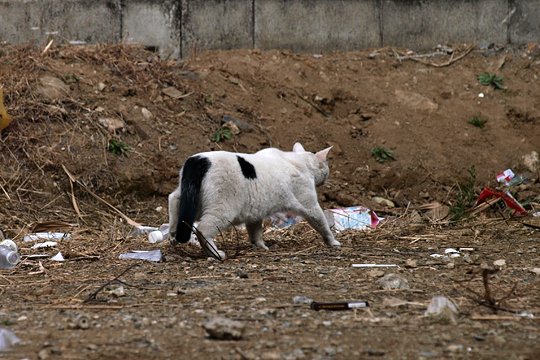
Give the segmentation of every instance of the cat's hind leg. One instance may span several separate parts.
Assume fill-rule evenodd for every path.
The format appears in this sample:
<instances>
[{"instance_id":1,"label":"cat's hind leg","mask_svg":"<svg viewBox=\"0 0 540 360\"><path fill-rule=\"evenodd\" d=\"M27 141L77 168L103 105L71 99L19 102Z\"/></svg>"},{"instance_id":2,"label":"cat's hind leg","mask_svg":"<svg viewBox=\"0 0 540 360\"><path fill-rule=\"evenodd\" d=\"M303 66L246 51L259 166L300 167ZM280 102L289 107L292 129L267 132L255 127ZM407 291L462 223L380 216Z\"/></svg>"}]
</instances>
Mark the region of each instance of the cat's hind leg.
<instances>
[{"instance_id":1,"label":"cat's hind leg","mask_svg":"<svg viewBox=\"0 0 540 360\"><path fill-rule=\"evenodd\" d=\"M226 259L226 254L222 251L217 248L214 241L214 237L218 235L221 231L226 229L230 225L230 221L227 220L220 217L209 214L204 214L201 218L199 223L197 227L198 239L201 246L207 254L213 257L218 257L222 260Z\"/></svg>"},{"instance_id":2,"label":"cat's hind leg","mask_svg":"<svg viewBox=\"0 0 540 360\"><path fill-rule=\"evenodd\" d=\"M246 223L246 227L250 241L255 247L261 248L265 250L269 250L270 249L266 246L262 237L263 232L262 221L263 220L259 220L259 221L248 223Z\"/></svg>"},{"instance_id":3,"label":"cat's hind leg","mask_svg":"<svg viewBox=\"0 0 540 360\"><path fill-rule=\"evenodd\" d=\"M170 241L174 243L176 242L176 235L178 223L178 214L180 202L180 198L181 190L180 186L169 195L168 200L169 221Z\"/></svg>"}]
</instances>

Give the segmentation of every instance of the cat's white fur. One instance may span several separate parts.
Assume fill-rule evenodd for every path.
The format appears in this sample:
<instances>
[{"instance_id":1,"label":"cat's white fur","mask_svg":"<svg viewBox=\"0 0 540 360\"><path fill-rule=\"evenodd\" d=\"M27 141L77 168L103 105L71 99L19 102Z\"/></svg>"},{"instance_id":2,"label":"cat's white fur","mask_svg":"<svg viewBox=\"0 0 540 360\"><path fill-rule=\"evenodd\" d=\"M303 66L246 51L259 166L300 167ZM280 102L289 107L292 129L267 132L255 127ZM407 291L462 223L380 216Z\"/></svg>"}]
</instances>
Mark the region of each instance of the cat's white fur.
<instances>
[{"instance_id":1,"label":"cat's white fur","mask_svg":"<svg viewBox=\"0 0 540 360\"><path fill-rule=\"evenodd\" d=\"M199 221L198 230L217 251L213 238L222 230L230 226L245 223L249 238L254 246L268 250L262 237L263 230L262 225L264 219L278 212L291 211L304 217L309 223L323 238L328 246L340 246L339 242L335 240L317 198L316 187L324 183L329 173L327 158L330 148L314 153L305 151L301 144L295 143L292 152L285 152L275 148L264 149L254 154L243 154L221 151L196 154L210 160L211 165L202 182L197 217ZM171 237L174 241L178 223L178 213L180 206L190 206L180 203L181 185L169 197L169 220ZM241 156L255 168L257 178L253 179L246 178L240 169L237 156ZM225 258L225 253L218 250L220 257Z\"/></svg>"}]
</instances>

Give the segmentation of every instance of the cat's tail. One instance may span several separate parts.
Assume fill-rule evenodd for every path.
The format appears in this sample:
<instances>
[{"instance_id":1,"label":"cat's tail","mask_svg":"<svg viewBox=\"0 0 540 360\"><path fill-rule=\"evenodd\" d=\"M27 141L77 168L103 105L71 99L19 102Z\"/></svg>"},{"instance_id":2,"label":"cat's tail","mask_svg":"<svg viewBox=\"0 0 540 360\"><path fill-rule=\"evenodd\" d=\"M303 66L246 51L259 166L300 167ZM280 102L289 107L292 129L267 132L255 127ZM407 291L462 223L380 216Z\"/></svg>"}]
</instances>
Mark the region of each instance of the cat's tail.
<instances>
[{"instance_id":1,"label":"cat's tail","mask_svg":"<svg viewBox=\"0 0 540 360\"><path fill-rule=\"evenodd\" d=\"M202 155L196 155L187 159L182 169L181 182L181 190L178 215L178 226L176 236L176 242L185 243L189 241L200 201L202 182L211 165L210 160Z\"/></svg>"}]
</instances>

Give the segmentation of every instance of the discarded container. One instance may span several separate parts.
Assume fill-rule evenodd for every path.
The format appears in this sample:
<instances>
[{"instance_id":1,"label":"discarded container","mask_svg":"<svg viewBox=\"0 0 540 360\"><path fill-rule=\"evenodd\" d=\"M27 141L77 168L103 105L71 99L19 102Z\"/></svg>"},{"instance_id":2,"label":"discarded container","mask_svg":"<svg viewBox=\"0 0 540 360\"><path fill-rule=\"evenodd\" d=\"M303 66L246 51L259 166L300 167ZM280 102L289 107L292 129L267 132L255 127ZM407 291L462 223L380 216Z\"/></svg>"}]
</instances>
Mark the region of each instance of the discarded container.
<instances>
[{"instance_id":1,"label":"discarded container","mask_svg":"<svg viewBox=\"0 0 540 360\"><path fill-rule=\"evenodd\" d=\"M366 301L352 301L348 302L312 302L310 305L311 309L316 310L314 311L325 310L336 311L351 310L361 308L365 308L369 307L369 303Z\"/></svg>"},{"instance_id":2,"label":"discarded container","mask_svg":"<svg viewBox=\"0 0 540 360\"><path fill-rule=\"evenodd\" d=\"M527 211L523 207L510 193L509 191L501 191L495 190L488 188L484 188L480 194L477 200L477 205L482 203L493 197L497 198L501 198L508 207L514 210L514 214L522 215L526 215Z\"/></svg>"},{"instance_id":3,"label":"discarded container","mask_svg":"<svg viewBox=\"0 0 540 360\"><path fill-rule=\"evenodd\" d=\"M457 322L455 316L459 314L459 310L456 304L450 299L442 295L438 295L433 297L425 313L426 316L434 316L442 318L449 321L454 324Z\"/></svg>"},{"instance_id":4,"label":"discarded container","mask_svg":"<svg viewBox=\"0 0 540 360\"><path fill-rule=\"evenodd\" d=\"M304 220L303 217L291 212L281 212L273 215L269 218L273 226L279 228L285 228L298 223Z\"/></svg>"},{"instance_id":5,"label":"discarded container","mask_svg":"<svg viewBox=\"0 0 540 360\"><path fill-rule=\"evenodd\" d=\"M496 181L500 183L507 187L508 187L522 183L524 180L521 176L517 175L517 177L511 169L508 169L496 175Z\"/></svg>"},{"instance_id":6,"label":"discarded container","mask_svg":"<svg viewBox=\"0 0 540 360\"><path fill-rule=\"evenodd\" d=\"M347 229L364 230L371 228L375 228L383 218L379 218L375 212L367 208L360 206L355 206L353 207L325 210L325 212L329 225L339 232Z\"/></svg>"},{"instance_id":7,"label":"discarded container","mask_svg":"<svg viewBox=\"0 0 540 360\"><path fill-rule=\"evenodd\" d=\"M141 250L135 250L128 253L124 253L119 256L119 259L126 259L145 260L155 262L160 262L162 259L162 255L161 250L158 249L156 250L145 251Z\"/></svg>"},{"instance_id":8,"label":"discarded container","mask_svg":"<svg viewBox=\"0 0 540 360\"><path fill-rule=\"evenodd\" d=\"M18 250L16 244L11 240L5 240L0 243L0 268L5 269L11 269L15 267L20 260L20 255L18 254Z\"/></svg>"},{"instance_id":9,"label":"discarded container","mask_svg":"<svg viewBox=\"0 0 540 360\"><path fill-rule=\"evenodd\" d=\"M10 330L4 328L0 328L0 352L2 352L9 351L12 346L18 344L21 340Z\"/></svg>"},{"instance_id":10,"label":"discarded container","mask_svg":"<svg viewBox=\"0 0 540 360\"><path fill-rule=\"evenodd\" d=\"M31 248L34 249L47 248L56 247L58 243L54 241L48 241L41 243L37 243L32 246Z\"/></svg>"},{"instance_id":11,"label":"discarded container","mask_svg":"<svg viewBox=\"0 0 540 360\"><path fill-rule=\"evenodd\" d=\"M71 238L71 234L67 233L55 232L39 232L37 233L29 234L24 236L23 241L26 242L42 240L52 241L59 240L68 240Z\"/></svg>"},{"instance_id":12,"label":"discarded container","mask_svg":"<svg viewBox=\"0 0 540 360\"><path fill-rule=\"evenodd\" d=\"M148 234L148 241L151 243L158 243L168 239L169 237L169 224L162 224L157 230L153 231Z\"/></svg>"}]
</instances>

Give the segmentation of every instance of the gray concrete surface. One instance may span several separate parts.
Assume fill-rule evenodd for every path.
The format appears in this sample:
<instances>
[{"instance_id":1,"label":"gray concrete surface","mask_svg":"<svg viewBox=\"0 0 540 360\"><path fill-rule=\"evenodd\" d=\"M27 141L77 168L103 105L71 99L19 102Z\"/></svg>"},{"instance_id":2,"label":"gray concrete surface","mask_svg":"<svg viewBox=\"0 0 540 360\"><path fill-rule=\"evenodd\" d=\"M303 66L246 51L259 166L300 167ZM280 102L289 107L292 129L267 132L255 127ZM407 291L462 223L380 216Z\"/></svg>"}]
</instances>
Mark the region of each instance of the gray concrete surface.
<instances>
[{"instance_id":1,"label":"gray concrete surface","mask_svg":"<svg viewBox=\"0 0 540 360\"><path fill-rule=\"evenodd\" d=\"M369 47L378 47L380 43L379 18L380 14L377 0L366 0L362 1L352 0L331 1L325 0L299 0L295 1L273 0L255 1L255 47L264 49L281 48L286 48L298 51L320 52L338 50L351 50Z\"/></svg>"},{"instance_id":2,"label":"gray concrete surface","mask_svg":"<svg viewBox=\"0 0 540 360\"><path fill-rule=\"evenodd\" d=\"M330 51L380 47L388 45L422 50L431 48L438 44L484 42L521 44L532 41L540 41L540 0L273 0L0 0L0 42L22 43L32 41L41 45L54 38L58 43L70 41L93 43L101 42L110 43L115 42L140 43L156 49L165 57L185 57L205 49L258 48L266 49L282 48L315 53Z\"/></svg>"}]
</instances>

